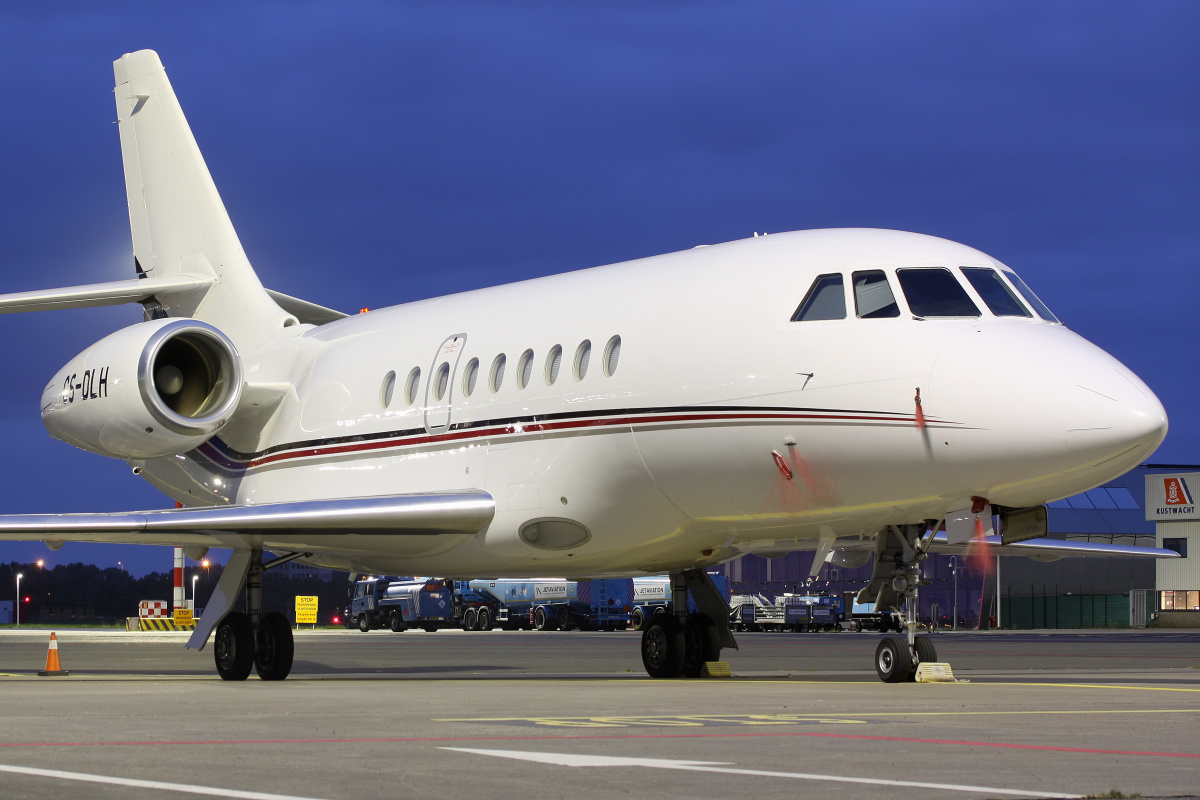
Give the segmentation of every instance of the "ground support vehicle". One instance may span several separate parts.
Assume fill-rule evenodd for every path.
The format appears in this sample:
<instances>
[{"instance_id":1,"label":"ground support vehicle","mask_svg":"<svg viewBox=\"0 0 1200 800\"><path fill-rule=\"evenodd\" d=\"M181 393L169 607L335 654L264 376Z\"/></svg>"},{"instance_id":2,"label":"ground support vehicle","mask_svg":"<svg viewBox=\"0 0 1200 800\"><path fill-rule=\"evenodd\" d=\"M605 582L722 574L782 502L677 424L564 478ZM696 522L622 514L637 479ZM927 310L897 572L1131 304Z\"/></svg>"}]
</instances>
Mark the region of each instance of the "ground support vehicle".
<instances>
[{"instance_id":1,"label":"ground support vehicle","mask_svg":"<svg viewBox=\"0 0 1200 800\"><path fill-rule=\"evenodd\" d=\"M855 602L851 607L851 613L849 621L851 630L857 631L872 630L885 633L890 630L898 632L904 630L904 621L901 615L891 611L876 611L873 603L860 604Z\"/></svg>"},{"instance_id":2,"label":"ground support vehicle","mask_svg":"<svg viewBox=\"0 0 1200 800\"><path fill-rule=\"evenodd\" d=\"M807 596L781 595L772 600L761 594L732 596L730 603L730 624L735 630L758 631L782 631L799 632L840 630L844 617L841 598L826 596Z\"/></svg>"},{"instance_id":3,"label":"ground support vehicle","mask_svg":"<svg viewBox=\"0 0 1200 800\"><path fill-rule=\"evenodd\" d=\"M451 592L445 582L439 579L382 576L366 578L355 583L349 621L361 631L367 632L375 628L387 627L395 633L414 627L430 632L455 625Z\"/></svg>"},{"instance_id":4,"label":"ground support vehicle","mask_svg":"<svg viewBox=\"0 0 1200 800\"><path fill-rule=\"evenodd\" d=\"M489 630L497 626L505 629L532 628L539 630L623 630L630 624L634 586L630 579L603 579L576 581L557 579L497 579L454 582L454 613L464 630Z\"/></svg>"},{"instance_id":5,"label":"ground support vehicle","mask_svg":"<svg viewBox=\"0 0 1200 800\"><path fill-rule=\"evenodd\" d=\"M654 614L666 613L672 610L670 580L668 576L653 576L632 579L633 589L633 604L632 619L634 629L640 631ZM730 599L730 586L727 578L723 575L708 573L723 598L728 603ZM688 599L688 610L693 613L698 611L695 600L689 590Z\"/></svg>"}]
</instances>

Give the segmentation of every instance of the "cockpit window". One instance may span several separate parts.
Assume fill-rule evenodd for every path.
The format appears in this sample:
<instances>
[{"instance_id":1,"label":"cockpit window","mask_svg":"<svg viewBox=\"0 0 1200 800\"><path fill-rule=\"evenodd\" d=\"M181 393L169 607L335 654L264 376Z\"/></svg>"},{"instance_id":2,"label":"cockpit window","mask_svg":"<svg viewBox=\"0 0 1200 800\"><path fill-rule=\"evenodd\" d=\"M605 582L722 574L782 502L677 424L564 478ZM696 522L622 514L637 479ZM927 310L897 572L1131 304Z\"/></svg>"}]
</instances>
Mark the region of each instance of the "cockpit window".
<instances>
[{"instance_id":1,"label":"cockpit window","mask_svg":"<svg viewBox=\"0 0 1200 800\"><path fill-rule=\"evenodd\" d=\"M884 272L880 269L853 273L852 277L854 289L857 317L862 318L877 318L898 317L900 313Z\"/></svg>"},{"instance_id":2,"label":"cockpit window","mask_svg":"<svg viewBox=\"0 0 1200 800\"><path fill-rule=\"evenodd\" d=\"M819 275L792 317L791 321L828 320L845 319L846 311L843 283L843 277L840 273Z\"/></svg>"},{"instance_id":3,"label":"cockpit window","mask_svg":"<svg viewBox=\"0 0 1200 800\"><path fill-rule=\"evenodd\" d=\"M918 317L979 317L980 312L963 287L949 270L944 268L922 268L918 269L898 269L897 275L911 312Z\"/></svg>"},{"instance_id":4,"label":"cockpit window","mask_svg":"<svg viewBox=\"0 0 1200 800\"><path fill-rule=\"evenodd\" d=\"M993 269L976 267L961 267L960 269L994 315L999 316L1012 316L1031 317L1030 313L1018 299L1015 294Z\"/></svg>"},{"instance_id":5,"label":"cockpit window","mask_svg":"<svg viewBox=\"0 0 1200 800\"><path fill-rule=\"evenodd\" d=\"M1011 282L1024 298L1031 305L1041 318L1047 321L1056 323L1060 322L1048 308L1021 279L1021 278L1011 271L1005 270L1005 274Z\"/></svg>"}]
</instances>

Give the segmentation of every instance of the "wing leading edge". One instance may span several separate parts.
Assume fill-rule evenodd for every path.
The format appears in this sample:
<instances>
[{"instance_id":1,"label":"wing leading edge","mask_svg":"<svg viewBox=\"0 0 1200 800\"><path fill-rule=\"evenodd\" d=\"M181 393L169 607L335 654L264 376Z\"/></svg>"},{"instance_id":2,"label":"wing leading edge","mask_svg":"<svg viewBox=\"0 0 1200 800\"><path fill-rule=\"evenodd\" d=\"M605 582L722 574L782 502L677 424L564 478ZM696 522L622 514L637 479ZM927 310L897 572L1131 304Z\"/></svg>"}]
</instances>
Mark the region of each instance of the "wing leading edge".
<instances>
[{"instance_id":1,"label":"wing leading edge","mask_svg":"<svg viewBox=\"0 0 1200 800\"><path fill-rule=\"evenodd\" d=\"M294 537L353 534L417 536L478 533L490 523L495 513L495 500L484 491L362 497L264 504L87 514L0 515L0 540L71 541L128 544L192 545L231 547L230 535L260 536L274 541Z\"/></svg>"}]
</instances>

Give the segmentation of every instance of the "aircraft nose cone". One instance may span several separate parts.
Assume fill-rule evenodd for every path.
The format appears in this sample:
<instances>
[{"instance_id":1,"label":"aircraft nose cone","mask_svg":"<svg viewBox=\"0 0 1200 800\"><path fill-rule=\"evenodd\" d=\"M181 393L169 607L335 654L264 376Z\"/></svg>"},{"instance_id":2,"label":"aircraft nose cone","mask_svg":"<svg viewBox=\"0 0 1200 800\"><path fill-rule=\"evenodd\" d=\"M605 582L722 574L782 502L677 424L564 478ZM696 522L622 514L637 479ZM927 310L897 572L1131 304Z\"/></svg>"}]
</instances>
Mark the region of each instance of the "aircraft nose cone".
<instances>
[{"instance_id":1,"label":"aircraft nose cone","mask_svg":"<svg viewBox=\"0 0 1200 800\"><path fill-rule=\"evenodd\" d=\"M1116 477L1144 461L1165 438L1168 418L1160 400L1135 374L1106 352L1059 325L997 323L968 329L951 340L936 359L926 409L930 414L941 401L964 430L943 438L948 454L979 481L979 490L1023 484L1049 486L1045 498L1029 497L1029 505L1087 489Z\"/></svg>"}]
</instances>

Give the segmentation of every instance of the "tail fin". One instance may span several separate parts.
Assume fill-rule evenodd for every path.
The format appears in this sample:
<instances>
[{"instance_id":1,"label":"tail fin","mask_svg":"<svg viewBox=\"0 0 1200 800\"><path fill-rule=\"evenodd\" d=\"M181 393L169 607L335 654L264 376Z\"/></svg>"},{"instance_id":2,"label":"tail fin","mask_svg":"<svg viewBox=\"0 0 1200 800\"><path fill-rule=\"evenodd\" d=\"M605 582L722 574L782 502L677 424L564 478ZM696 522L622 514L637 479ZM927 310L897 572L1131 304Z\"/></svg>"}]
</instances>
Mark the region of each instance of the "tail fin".
<instances>
[{"instance_id":1,"label":"tail fin","mask_svg":"<svg viewBox=\"0 0 1200 800\"><path fill-rule=\"evenodd\" d=\"M298 320L278 305L264 289L248 260L156 52L144 50L124 55L114 63L116 103L136 267L140 278L170 279L187 276L201 279L197 287L158 292L143 304L150 316L188 316L208 322L226 333L241 351L253 349Z\"/></svg>"}]
</instances>

